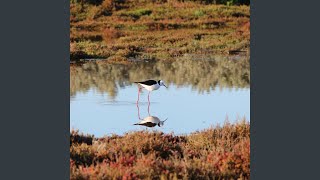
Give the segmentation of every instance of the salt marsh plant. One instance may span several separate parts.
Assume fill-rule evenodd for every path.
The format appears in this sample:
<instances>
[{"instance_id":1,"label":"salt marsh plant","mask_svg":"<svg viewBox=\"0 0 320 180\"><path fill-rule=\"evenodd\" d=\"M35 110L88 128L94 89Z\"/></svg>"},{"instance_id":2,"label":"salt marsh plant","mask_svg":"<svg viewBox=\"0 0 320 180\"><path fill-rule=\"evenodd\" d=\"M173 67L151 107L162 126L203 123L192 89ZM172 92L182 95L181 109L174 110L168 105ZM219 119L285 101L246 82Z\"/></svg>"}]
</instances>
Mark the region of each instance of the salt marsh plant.
<instances>
[{"instance_id":1,"label":"salt marsh plant","mask_svg":"<svg viewBox=\"0 0 320 180\"><path fill-rule=\"evenodd\" d=\"M217 126L198 132L187 135L183 135L165 134L161 132L140 131L128 133L122 136L113 135L100 138L93 138L91 142L86 142L72 141L70 148L70 167L71 179L250 179L250 124L244 120L234 124L226 123L222 126ZM73 132L70 136L78 136Z\"/></svg>"}]
</instances>

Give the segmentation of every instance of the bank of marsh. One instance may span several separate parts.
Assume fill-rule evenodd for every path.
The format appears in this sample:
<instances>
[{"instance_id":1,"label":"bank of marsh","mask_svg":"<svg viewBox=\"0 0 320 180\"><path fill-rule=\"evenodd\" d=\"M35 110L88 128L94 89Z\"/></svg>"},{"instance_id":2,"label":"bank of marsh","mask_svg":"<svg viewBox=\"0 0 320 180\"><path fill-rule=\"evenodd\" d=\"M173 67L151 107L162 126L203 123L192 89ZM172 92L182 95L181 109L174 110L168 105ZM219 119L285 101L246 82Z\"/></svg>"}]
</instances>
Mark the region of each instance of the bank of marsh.
<instances>
[{"instance_id":1,"label":"bank of marsh","mask_svg":"<svg viewBox=\"0 0 320 180\"><path fill-rule=\"evenodd\" d=\"M71 59L74 60L82 58L101 58L120 61L124 61L129 58L152 59L166 60L181 56L187 53L206 54L229 54L229 52L243 51L248 52L250 43L250 6L207 5L196 2L184 2L172 1L165 3L150 3L153 1L146 1L146 3L140 3L128 2L118 6L114 6L106 8L102 0L100 4L81 3L71 3L70 12L71 10L70 45Z\"/></svg>"},{"instance_id":2,"label":"bank of marsh","mask_svg":"<svg viewBox=\"0 0 320 180\"><path fill-rule=\"evenodd\" d=\"M245 120L234 124L227 123L222 126L217 126L198 132L193 133L189 135L182 135L178 136L171 134L164 134L160 132L151 132L141 131L128 133L122 136L114 135L101 138L93 138L92 136L82 135L75 131L71 132L70 158L70 167L71 179L240 179L249 179L250 175L250 125Z\"/></svg>"}]
</instances>

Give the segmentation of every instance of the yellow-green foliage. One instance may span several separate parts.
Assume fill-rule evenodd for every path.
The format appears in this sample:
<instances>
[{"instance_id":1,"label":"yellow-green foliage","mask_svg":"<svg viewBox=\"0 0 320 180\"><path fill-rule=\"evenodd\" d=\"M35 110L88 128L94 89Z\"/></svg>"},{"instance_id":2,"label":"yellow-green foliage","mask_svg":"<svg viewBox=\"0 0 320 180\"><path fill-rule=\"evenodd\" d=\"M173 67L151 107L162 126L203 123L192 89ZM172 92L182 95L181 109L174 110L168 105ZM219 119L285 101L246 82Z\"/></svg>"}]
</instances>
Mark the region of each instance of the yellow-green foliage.
<instances>
[{"instance_id":1,"label":"yellow-green foliage","mask_svg":"<svg viewBox=\"0 0 320 180\"><path fill-rule=\"evenodd\" d=\"M120 55L123 59L134 58L141 58L158 59L160 60L173 59L186 53L200 53L207 52L228 54L230 50L248 50L250 43L250 33L249 28L245 28L250 20L250 15L249 6L237 6L215 5L211 4L207 5L194 2L187 2L169 1L165 3L152 3L148 1L145 3L134 3L134 1L128 1L121 3L110 0L105 0L100 5L95 5L88 3L81 5L78 3L71 3L70 10L71 14L70 43L73 46L82 46L84 41L88 47L80 49L70 49L72 60L81 58L94 57L100 57L105 58L118 56L112 59L119 59ZM129 53L119 54L122 49L126 49L130 51ZM109 36L111 32L115 36Z\"/></svg>"},{"instance_id":2,"label":"yellow-green foliage","mask_svg":"<svg viewBox=\"0 0 320 180\"><path fill-rule=\"evenodd\" d=\"M248 122L243 121L235 124L226 123L221 127L217 126L198 132L187 135L176 136L172 134L164 134L160 132L153 132L141 131L128 133L123 136L114 135L92 140L91 145L88 143L71 142L70 153L70 167L71 179L173 179L249 179L250 175L250 126ZM70 136L75 136L74 132Z\"/></svg>"}]
</instances>

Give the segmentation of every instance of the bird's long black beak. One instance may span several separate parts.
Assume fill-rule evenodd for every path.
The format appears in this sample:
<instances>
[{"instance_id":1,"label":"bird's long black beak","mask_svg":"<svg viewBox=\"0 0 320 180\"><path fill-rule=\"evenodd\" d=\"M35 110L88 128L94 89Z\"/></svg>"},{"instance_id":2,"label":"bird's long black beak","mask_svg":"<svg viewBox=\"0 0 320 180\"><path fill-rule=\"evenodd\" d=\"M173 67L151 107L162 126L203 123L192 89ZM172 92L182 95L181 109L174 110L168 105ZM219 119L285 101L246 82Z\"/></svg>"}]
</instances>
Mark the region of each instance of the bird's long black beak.
<instances>
[{"instance_id":1,"label":"bird's long black beak","mask_svg":"<svg viewBox=\"0 0 320 180\"><path fill-rule=\"evenodd\" d=\"M167 86L163 84L166 88L167 88Z\"/></svg>"}]
</instances>

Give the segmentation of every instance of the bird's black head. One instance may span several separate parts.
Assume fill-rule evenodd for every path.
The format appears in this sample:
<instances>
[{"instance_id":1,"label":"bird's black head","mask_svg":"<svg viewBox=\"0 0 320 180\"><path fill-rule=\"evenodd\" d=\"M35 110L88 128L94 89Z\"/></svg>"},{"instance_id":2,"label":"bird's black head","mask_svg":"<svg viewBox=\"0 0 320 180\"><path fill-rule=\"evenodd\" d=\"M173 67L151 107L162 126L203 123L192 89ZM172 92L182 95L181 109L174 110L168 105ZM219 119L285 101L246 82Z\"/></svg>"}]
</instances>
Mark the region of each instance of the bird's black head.
<instances>
[{"instance_id":1,"label":"bird's black head","mask_svg":"<svg viewBox=\"0 0 320 180\"><path fill-rule=\"evenodd\" d=\"M163 80L159 80L158 83L160 86L165 86L166 88L168 87L164 84Z\"/></svg>"}]
</instances>

